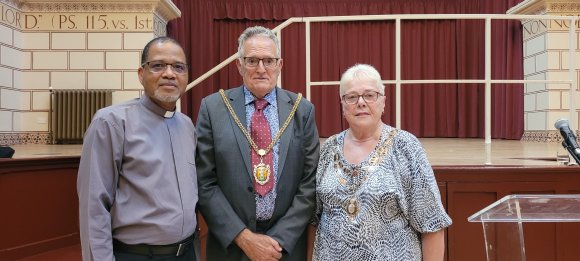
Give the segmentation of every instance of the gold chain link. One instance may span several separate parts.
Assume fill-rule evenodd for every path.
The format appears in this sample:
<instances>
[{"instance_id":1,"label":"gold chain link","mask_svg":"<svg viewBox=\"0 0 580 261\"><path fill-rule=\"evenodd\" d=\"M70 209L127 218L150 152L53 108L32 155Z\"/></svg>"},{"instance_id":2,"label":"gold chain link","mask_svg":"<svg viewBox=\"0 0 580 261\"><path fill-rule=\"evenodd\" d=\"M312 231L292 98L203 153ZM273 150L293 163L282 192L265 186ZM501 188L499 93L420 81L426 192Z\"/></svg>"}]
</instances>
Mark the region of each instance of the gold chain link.
<instances>
[{"instance_id":1,"label":"gold chain link","mask_svg":"<svg viewBox=\"0 0 580 261\"><path fill-rule=\"evenodd\" d=\"M246 137L252 147L256 152L259 155L258 151L260 150L255 143L248 132L239 119L233 110L229 101L225 95L224 90L220 88L219 92L229 112L237 125ZM292 119L297 109L302 97L301 93L298 93L297 98L289 115L282 127L275 136L271 143L267 147L264 151L264 155L268 153L272 148L276 142L281 136L284 131L287 127Z\"/></svg>"}]
</instances>

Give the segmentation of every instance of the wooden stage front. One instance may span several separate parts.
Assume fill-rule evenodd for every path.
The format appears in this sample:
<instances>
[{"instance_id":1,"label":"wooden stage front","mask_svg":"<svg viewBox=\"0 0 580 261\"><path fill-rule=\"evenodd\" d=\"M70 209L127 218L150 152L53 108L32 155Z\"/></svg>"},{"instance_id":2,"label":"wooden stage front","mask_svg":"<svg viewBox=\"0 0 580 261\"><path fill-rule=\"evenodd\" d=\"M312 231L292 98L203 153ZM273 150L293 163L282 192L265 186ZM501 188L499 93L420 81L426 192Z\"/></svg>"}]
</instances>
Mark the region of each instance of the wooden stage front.
<instances>
[{"instance_id":1,"label":"wooden stage front","mask_svg":"<svg viewBox=\"0 0 580 261\"><path fill-rule=\"evenodd\" d=\"M446 261L486 261L482 224L466 222L468 217L484 207L509 194L580 194L580 167L560 165L556 162L556 155L562 146L558 143L546 143L500 140L492 140L491 145L486 145L482 139L456 139L426 138L421 140L433 166L442 196L443 203L453 220L453 225L446 230ZM56 249L67 249L78 252L78 241L78 205L76 193L76 178L81 145L15 145L14 159L0 159L0 203L3 208L0 218L0 260L15 260ZM576 239L580 231L580 224L535 223L524 225L526 244L527 260L577 260L580 255L580 241ZM57 260L53 251L50 258L38 258L35 260ZM65 260L80 260L80 252L72 253L79 258ZM207 232L203 227L202 236ZM498 260L511 260L502 257Z\"/></svg>"}]
</instances>

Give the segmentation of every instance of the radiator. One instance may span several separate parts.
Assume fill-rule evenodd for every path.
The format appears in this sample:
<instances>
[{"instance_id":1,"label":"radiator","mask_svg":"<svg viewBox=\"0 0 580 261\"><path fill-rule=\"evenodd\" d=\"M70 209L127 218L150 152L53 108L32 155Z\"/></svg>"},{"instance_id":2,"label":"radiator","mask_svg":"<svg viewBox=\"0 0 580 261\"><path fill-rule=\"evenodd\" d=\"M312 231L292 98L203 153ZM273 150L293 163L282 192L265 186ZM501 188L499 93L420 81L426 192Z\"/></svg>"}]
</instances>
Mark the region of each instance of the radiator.
<instances>
[{"instance_id":1,"label":"radiator","mask_svg":"<svg viewBox=\"0 0 580 261\"><path fill-rule=\"evenodd\" d=\"M82 144L83 136L97 110L112 104L112 90L52 90L50 106L51 112L51 126L50 128L53 144Z\"/></svg>"}]
</instances>

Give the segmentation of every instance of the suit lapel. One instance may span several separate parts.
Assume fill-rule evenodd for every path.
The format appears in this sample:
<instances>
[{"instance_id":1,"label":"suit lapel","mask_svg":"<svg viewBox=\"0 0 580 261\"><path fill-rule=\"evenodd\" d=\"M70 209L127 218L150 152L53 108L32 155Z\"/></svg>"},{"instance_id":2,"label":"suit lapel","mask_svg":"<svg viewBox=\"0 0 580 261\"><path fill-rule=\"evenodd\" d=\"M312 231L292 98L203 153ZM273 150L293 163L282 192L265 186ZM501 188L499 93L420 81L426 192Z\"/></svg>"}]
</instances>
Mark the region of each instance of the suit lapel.
<instances>
[{"instance_id":1,"label":"suit lapel","mask_svg":"<svg viewBox=\"0 0 580 261\"><path fill-rule=\"evenodd\" d=\"M277 175L279 178L285 165L286 156L288 152L290 141L294 134L294 121L292 120L285 131L283 133L280 139L279 152L279 159ZM293 106L291 99L285 91L278 89L277 92L277 99L278 107L279 123L280 129L284 123L287 119Z\"/></svg>"},{"instance_id":2,"label":"suit lapel","mask_svg":"<svg viewBox=\"0 0 580 261\"><path fill-rule=\"evenodd\" d=\"M246 117L245 102L243 90L243 87L239 87L227 92L227 96L229 99L233 109L240 121L245 128L246 125ZM250 146L248 141L246 137L237 125L230 114L230 119L233 130L245 165L250 178L252 178L252 173L250 163Z\"/></svg>"}]
</instances>

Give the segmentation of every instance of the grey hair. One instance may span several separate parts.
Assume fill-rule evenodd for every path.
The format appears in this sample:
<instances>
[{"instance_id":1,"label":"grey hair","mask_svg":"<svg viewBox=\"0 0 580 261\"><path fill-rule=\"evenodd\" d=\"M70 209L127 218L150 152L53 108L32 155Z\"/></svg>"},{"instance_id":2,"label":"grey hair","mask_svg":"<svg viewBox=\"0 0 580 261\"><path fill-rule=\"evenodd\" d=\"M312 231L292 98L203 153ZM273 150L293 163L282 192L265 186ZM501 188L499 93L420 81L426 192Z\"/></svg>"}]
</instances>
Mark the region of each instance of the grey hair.
<instances>
[{"instance_id":1,"label":"grey hair","mask_svg":"<svg viewBox=\"0 0 580 261\"><path fill-rule=\"evenodd\" d=\"M345 93L346 89L346 84L351 81L357 79L369 79L375 81L376 86L377 90L380 94L384 95L384 90L385 86L382 83L381 77L379 73L373 66L366 64L356 64L349 68L342 74L340 82L340 94L341 98Z\"/></svg>"},{"instance_id":2,"label":"grey hair","mask_svg":"<svg viewBox=\"0 0 580 261\"><path fill-rule=\"evenodd\" d=\"M280 42L277 36L271 30L261 26L254 26L246 29L244 31L238 38L238 58L241 59L244 57L244 53L243 46L246 40L252 37L257 36L262 36L266 37L270 39L275 43L276 49L276 58L280 58L281 56Z\"/></svg>"}]
</instances>

